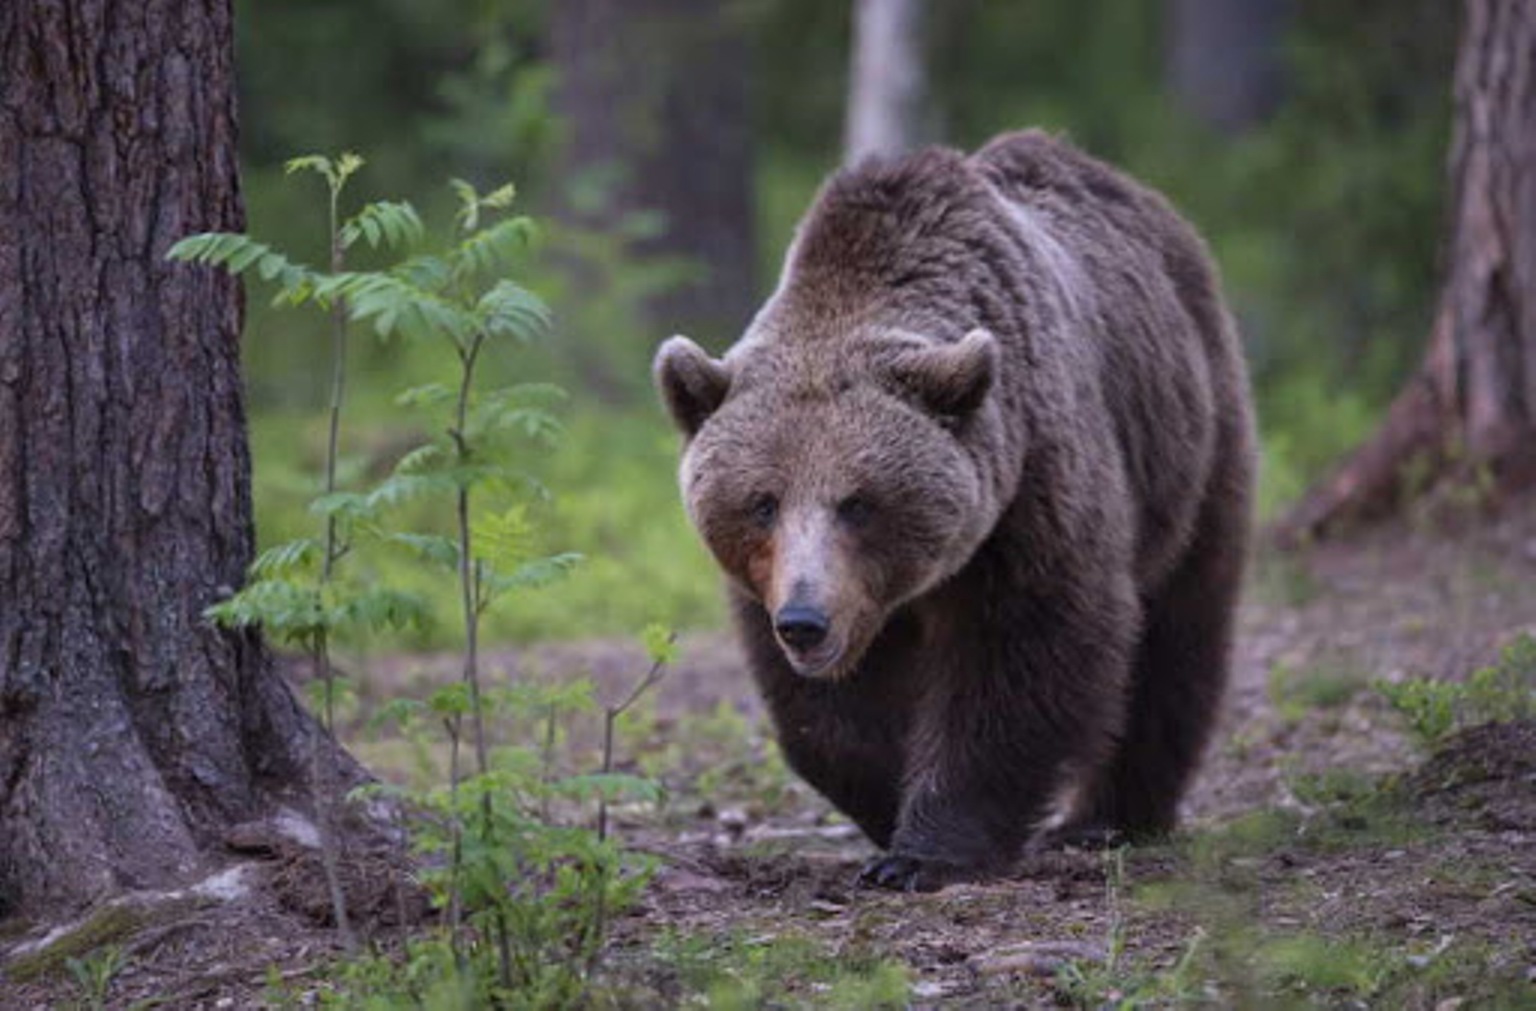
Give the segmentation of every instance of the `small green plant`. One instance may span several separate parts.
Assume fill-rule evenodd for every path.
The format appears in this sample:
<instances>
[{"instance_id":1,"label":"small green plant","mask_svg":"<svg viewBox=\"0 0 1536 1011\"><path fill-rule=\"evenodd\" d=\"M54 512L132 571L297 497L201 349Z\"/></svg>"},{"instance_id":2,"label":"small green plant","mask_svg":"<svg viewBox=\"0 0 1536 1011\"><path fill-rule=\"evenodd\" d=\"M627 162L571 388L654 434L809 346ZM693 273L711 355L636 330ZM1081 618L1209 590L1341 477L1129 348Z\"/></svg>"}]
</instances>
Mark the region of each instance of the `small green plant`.
<instances>
[{"instance_id":1,"label":"small green plant","mask_svg":"<svg viewBox=\"0 0 1536 1011\"><path fill-rule=\"evenodd\" d=\"M809 937L794 933L769 933L752 936L738 929L728 934L692 935L665 933L654 945L653 954L657 962L670 968L688 993L699 995L685 1005L724 1009L746 1009L788 1006L833 1009L905 1008L910 1002L910 974L902 963L856 949L831 955Z\"/></svg>"},{"instance_id":2,"label":"small green plant","mask_svg":"<svg viewBox=\"0 0 1536 1011\"><path fill-rule=\"evenodd\" d=\"M441 253L417 252L379 270L347 271L342 255L359 240L381 250L415 244L425 231L410 204L380 202L341 221L337 198L361 159L296 158L290 168L322 174L330 188L331 263L328 273L310 269L243 235L204 235L177 244L173 256L258 274L277 285L280 304L320 306L333 318L333 377L324 488L312 506L324 533L264 551L246 588L210 610L213 619L232 625L256 625L309 651L320 677L319 709L331 730L338 693L329 649L336 637L397 627L423 617L418 600L365 572L366 552L400 551L453 579L463 645L462 676L419 700L397 699L384 710L416 742L424 740L414 723L434 724L448 739L448 779L414 791L369 784L355 795L388 796L413 825L413 843L425 859L420 879L446 917L442 928L407 943L397 959L372 954L341 965L331 997L343 1005L550 1007L580 1003L598 963L610 916L632 902L649 877L649 862L628 857L607 835L606 805L619 799L656 799L654 784L612 772L612 725L658 678L673 654L669 633L649 634L650 671L625 701L606 710L607 746L600 772L559 776L551 759L559 719L594 708L589 685L485 684L480 661L480 626L487 611L514 595L546 586L573 568L577 555L541 553L530 508L545 492L516 462L522 444L551 441L561 429L549 407L564 394L548 384L523 384L484 392L477 384L478 368L493 346L525 346L549 333L550 315L539 298L503 275L534 232L531 220L507 213L515 196L511 185L483 194L460 180L451 184L458 203L455 237ZM415 386L398 403L425 412L440 436L407 452L372 489L341 488L337 466L348 322L366 323L380 337L436 346L453 368L446 380ZM398 530L390 526L403 504L446 499L452 522L436 529ZM551 728L540 747L503 744L493 739L492 723L509 723L535 713ZM332 843L324 845L339 927L348 929ZM589 811L596 805L598 825L560 813ZM332 805L317 803L328 826Z\"/></svg>"},{"instance_id":3,"label":"small green plant","mask_svg":"<svg viewBox=\"0 0 1536 1011\"><path fill-rule=\"evenodd\" d=\"M1523 633L1502 650L1499 659L1493 664L1476 671L1463 683L1421 678L1411 678L1396 682L1377 681L1375 687L1391 706L1405 718L1416 740L1425 747L1436 745L1457 731L1483 724L1536 718L1536 638Z\"/></svg>"},{"instance_id":4,"label":"small green plant","mask_svg":"<svg viewBox=\"0 0 1536 1011\"><path fill-rule=\"evenodd\" d=\"M1295 934L1287 936L1264 938L1255 951L1259 980L1266 994L1275 998L1292 997L1309 997L1313 999L1369 1001L1377 996L1404 967L1400 954L1365 943L1314 934Z\"/></svg>"},{"instance_id":5,"label":"small green plant","mask_svg":"<svg viewBox=\"0 0 1536 1011\"><path fill-rule=\"evenodd\" d=\"M345 399L348 323L355 307L348 300L354 290L340 284L348 251L363 239L372 247L402 247L422 236L422 223L410 204L385 202L370 203L343 221L340 200L349 180L365 163L351 152L334 159L314 154L290 160L287 173L311 172L327 182L329 273L320 273L294 263L278 251L243 234L207 233L180 240L167 254L174 259L221 266L236 275L252 270L279 288L273 304L292 306L311 304L329 314L331 322L331 376L323 492L311 505L320 520L320 535L291 541L266 550L253 565L247 587L207 611L209 618L229 627L259 625L280 639L304 650L310 657L320 690L318 709L327 738L334 738L336 685L332 655L335 638L351 629L399 626L421 619L420 601L385 586L338 579L337 565L352 549L359 527L333 505L338 499L339 440ZM334 751L327 739L317 738L313 744L311 779L323 864L338 930L349 949L357 949L338 869L337 809L340 805Z\"/></svg>"},{"instance_id":6,"label":"small green plant","mask_svg":"<svg viewBox=\"0 0 1536 1011\"><path fill-rule=\"evenodd\" d=\"M1199 997L1203 988L1203 980L1195 970L1205 939L1205 931L1197 926L1178 959L1169 969L1158 971L1135 963L1127 957L1129 931L1124 900L1125 884L1125 849L1119 848L1105 853L1105 897L1108 916L1103 959L1076 958L1066 961L1056 971L1054 980L1057 997L1074 1006L1132 1008L1164 1003L1180 1003Z\"/></svg>"},{"instance_id":7,"label":"small green plant","mask_svg":"<svg viewBox=\"0 0 1536 1011\"><path fill-rule=\"evenodd\" d=\"M99 1011L108 1007L108 996L113 980L125 963L123 950L118 945L106 945L83 957L68 957L65 962L68 972L80 989L82 1005L94 1011Z\"/></svg>"},{"instance_id":8,"label":"small green plant","mask_svg":"<svg viewBox=\"0 0 1536 1011\"><path fill-rule=\"evenodd\" d=\"M1367 677L1345 658L1323 658L1300 668L1279 663L1270 670L1267 687L1270 699L1283 719L1295 723L1313 711L1337 709L1351 701L1366 685Z\"/></svg>"}]
</instances>

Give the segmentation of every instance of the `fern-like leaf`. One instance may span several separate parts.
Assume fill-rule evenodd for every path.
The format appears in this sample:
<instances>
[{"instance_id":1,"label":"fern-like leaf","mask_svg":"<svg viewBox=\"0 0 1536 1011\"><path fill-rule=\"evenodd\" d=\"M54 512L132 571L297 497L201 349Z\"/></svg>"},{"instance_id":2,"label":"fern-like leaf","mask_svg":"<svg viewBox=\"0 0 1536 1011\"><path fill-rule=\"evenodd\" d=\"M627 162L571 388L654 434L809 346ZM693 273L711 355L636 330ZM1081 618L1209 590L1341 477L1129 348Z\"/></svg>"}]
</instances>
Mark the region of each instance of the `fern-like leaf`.
<instances>
[{"instance_id":1,"label":"fern-like leaf","mask_svg":"<svg viewBox=\"0 0 1536 1011\"><path fill-rule=\"evenodd\" d=\"M167 259L218 266L237 276L254 266L262 280L278 283L279 296L291 301L295 292L308 291L313 276L309 268L291 262L286 256L267 245L241 233L201 233L179 240L167 252Z\"/></svg>"},{"instance_id":2,"label":"fern-like leaf","mask_svg":"<svg viewBox=\"0 0 1536 1011\"><path fill-rule=\"evenodd\" d=\"M287 578L313 569L318 563L323 552L320 543L313 539L305 538L274 546L262 552L250 566L249 573L252 580Z\"/></svg>"},{"instance_id":3,"label":"fern-like leaf","mask_svg":"<svg viewBox=\"0 0 1536 1011\"><path fill-rule=\"evenodd\" d=\"M510 570L520 565L531 556L534 543L534 528L525 506L517 505L499 513L493 513L478 517L474 527L475 559L495 567Z\"/></svg>"},{"instance_id":4,"label":"fern-like leaf","mask_svg":"<svg viewBox=\"0 0 1536 1011\"><path fill-rule=\"evenodd\" d=\"M493 572L484 580L485 603L513 590L535 589L547 586L567 576L582 561L583 556L577 553L563 553L556 555L524 562L506 574Z\"/></svg>"},{"instance_id":5,"label":"fern-like leaf","mask_svg":"<svg viewBox=\"0 0 1536 1011\"><path fill-rule=\"evenodd\" d=\"M505 270L515 263L516 256L530 244L537 232L531 218L513 217L498 222L483 229L475 230L447 254L455 279L463 281L478 277L488 277Z\"/></svg>"},{"instance_id":6,"label":"fern-like leaf","mask_svg":"<svg viewBox=\"0 0 1536 1011\"><path fill-rule=\"evenodd\" d=\"M290 175L302 171L306 171L321 175L326 181L333 194L339 193L349 178L365 164L364 159L352 152L345 152L335 159L322 155L307 155L291 158L285 164L285 173Z\"/></svg>"},{"instance_id":7,"label":"fern-like leaf","mask_svg":"<svg viewBox=\"0 0 1536 1011\"><path fill-rule=\"evenodd\" d=\"M204 610L205 617L224 627L243 627L260 626L270 635L291 644L304 644L327 625L318 590L315 586L279 579L269 579L252 583L233 596Z\"/></svg>"},{"instance_id":8,"label":"fern-like leaf","mask_svg":"<svg viewBox=\"0 0 1536 1011\"><path fill-rule=\"evenodd\" d=\"M413 626L419 627L428 623L430 611L424 599L417 595L384 586L371 586L352 593L335 605L334 616L338 625L343 624L376 630L385 629L403 629Z\"/></svg>"},{"instance_id":9,"label":"fern-like leaf","mask_svg":"<svg viewBox=\"0 0 1536 1011\"><path fill-rule=\"evenodd\" d=\"M457 569L460 555L458 542L452 538L437 535L406 533L390 533L386 539L390 543L398 544L409 549L420 557L437 564L451 571Z\"/></svg>"},{"instance_id":10,"label":"fern-like leaf","mask_svg":"<svg viewBox=\"0 0 1536 1011\"><path fill-rule=\"evenodd\" d=\"M504 280L497 283L481 297L475 308L475 316L486 334L494 338L504 337L527 343L546 335L552 324L552 315L546 304L529 290L509 280Z\"/></svg>"},{"instance_id":11,"label":"fern-like leaf","mask_svg":"<svg viewBox=\"0 0 1536 1011\"><path fill-rule=\"evenodd\" d=\"M425 233L424 225L414 207L409 202L379 201L364 206L341 227L341 242L348 249L363 237L373 249L384 245L398 249L418 243Z\"/></svg>"}]
</instances>

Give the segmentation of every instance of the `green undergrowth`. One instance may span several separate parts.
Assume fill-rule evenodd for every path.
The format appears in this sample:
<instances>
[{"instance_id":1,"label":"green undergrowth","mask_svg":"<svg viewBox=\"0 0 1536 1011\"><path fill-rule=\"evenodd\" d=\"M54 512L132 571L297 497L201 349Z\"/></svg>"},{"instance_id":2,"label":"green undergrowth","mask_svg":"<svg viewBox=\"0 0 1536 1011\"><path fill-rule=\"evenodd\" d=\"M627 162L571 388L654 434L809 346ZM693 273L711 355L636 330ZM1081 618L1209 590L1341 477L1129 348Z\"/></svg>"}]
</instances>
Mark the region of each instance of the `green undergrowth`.
<instances>
[{"instance_id":1,"label":"green undergrowth","mask_svg":"<svg viewBox=\"0 0 1536 1011\"><path fill-rule=\"evenodd\" d=\"M1377 681L1376 688L1403 718L1416 741L1423 747L1433 748L1457 731L1484 724L1536 718L1536 637L1524 633L1504 647L1494 663L1475 671L1464 681L1458 682L1427 678L1408 678L1397 682Z\"/></svg>"},{"instance_id":2,"label":"green undergrowth","mask_svg":"<svg viewBox=\"0 0 1536 1011\"><path fill-rule=\"evenodd\" d=\"M516 606L487 614L483 632L489 642L521 642L632 635L651 621L680 629L714 628L724 621L717 574L681 509L676 483L677 439L658 411L623 414L569 408L560 410L564 431L554 450L530 450L520 463L548 488L549 498L529 505L540 551L581 553L583 561L565 580L519 600ZM263 547L298 537L313 521L308 506L316 491L313 475L326 446L323 418L268 412L252 418L258 537ZM419 596L425 604L425 624L369 639L372 649L438 649L453 645L455 630L456 591L409 555L389 552L360 553L350 561L378 581ZM355 474L386 473L406 450L428 432L400 424L400 410L362 400L354 409L354 434L343 447L343 469ZM452 513L427 500L402 505L400 523L418 530L448 530Z\"/></svg>"},{"instance_id":3,"label":"green undergrowth","mask_svg":"<svg viewBox=\"0 0 1536 1011\"><path fill-rule=\"evenodd\" d=\"M1277 663L1269 672L1267 688L1270 700L1283 720L1290 723L1298 722L1310 713L1338 710L1353 700L1368 687L1369 676L1359 663L1346 655L1326 655L1300 667Z\"/></svg>"},{"instance_id":4,"label":"green undergrowth","mask_svg":"<svg viewBox=\"0 0 1536 1011\"><path fill-rule=\"evenodd\" d=\"M1313 877L1310 868L1370 866L1388 849L1428 842L1430 832L1411 817L1410 802L1395 782L1341 773L1308 781L1296 790L1315 810L1311 816L1276 810L1257 811L1215 828L1186 833L1164 845L1137 850L1109 861L1107 959L1071 961L1058 969L1051 988L1058 1002L1085 1008L1129 1008L1174 1006L1435 1008L1453 997L1477 1007L1529 1007L1526 961L1521 948L1447 930L1416 934L1368 925L1391 918L1386 906L1373 916L1363 906L1380 888L1370 881ZM1507 867L1487 867L1462 888L1467 903L1487 896L1487 880L1508 878ZM1143 928L1154 922L1183 939L1151 950L1138 947ZM1449 857L1429 871L1449 889L1473 870ZM1318 911L1353 889L1360 893L1337 923L1318 919Z\"/></svg>"},{"instance_id":5,"label":"green undergrowth","mask_svg":"<svg viewBox=\"0 0 1536 1011\"><path fill-rule=\"evenodd\" d=\"M855 946L834 952L808 936L789 931L756 933L735 929L723 934L666 933L652 946L650 971L666 980L681 996L679 1007L705 1007L730 1011L769 1007L799 1007L833 1009L903 1008L909 1006L910 972L901 962Z\"/></svg>"}]
</instances>

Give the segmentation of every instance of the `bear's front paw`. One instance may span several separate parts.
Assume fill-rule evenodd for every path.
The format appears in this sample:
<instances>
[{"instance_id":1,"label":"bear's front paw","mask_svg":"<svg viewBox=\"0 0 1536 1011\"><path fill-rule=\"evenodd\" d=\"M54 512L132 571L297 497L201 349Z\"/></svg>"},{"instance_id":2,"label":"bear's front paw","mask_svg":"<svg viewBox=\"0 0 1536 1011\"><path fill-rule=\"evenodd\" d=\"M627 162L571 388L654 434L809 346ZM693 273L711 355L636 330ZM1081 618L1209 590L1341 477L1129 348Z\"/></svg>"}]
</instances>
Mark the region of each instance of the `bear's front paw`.
<instances>
[{"instance_id":1,"label":"bear's front paw","mask_svg":"<svg viewBox=\"0 0 1536 1011\"><path fill-rule=\"evenodd\" d=\"M1071 848L1093 851L1113 849L1125 844L1129 840L1120 829L1095 823L1071 823L1046 832L1032 844L1031 849L1037 851Z\"/></svg>"},{"instance_id":2,"label":"bear's front paw","mask_svg":"<svg viewBox=\"0 0 1536 1011\"><path fill-rule=\"evenodd\" d=\"M979 876L976 870L952 864L896 854L887 854L872 860L863 867L858 878L858 884L908 892L932 892L958 881L972 879Z\"/></svg>"}]
</instances>

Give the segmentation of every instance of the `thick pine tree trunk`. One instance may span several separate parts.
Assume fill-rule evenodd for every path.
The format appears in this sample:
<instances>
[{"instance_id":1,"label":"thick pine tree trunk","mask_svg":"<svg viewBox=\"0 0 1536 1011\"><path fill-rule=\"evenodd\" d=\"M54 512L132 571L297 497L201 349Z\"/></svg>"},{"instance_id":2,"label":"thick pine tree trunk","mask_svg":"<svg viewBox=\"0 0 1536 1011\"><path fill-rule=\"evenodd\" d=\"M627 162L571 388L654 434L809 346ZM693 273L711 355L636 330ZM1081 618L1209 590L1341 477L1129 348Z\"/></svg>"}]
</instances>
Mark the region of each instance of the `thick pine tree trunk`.
<instances>
[{"instance_id":1,"label":"thick pine tree trunk","mask_svg":"<svg viewBox=\"0 0 1536 1011\"><path fill-rule=\"evenodd\" d=\"M1454 81L1454 130L1450 154L1452 194L1445 276L1425 358L1417 373L1390 407L1379 432L1301 502L1279 529L1289 541L1322 535L1346 520L1379 514L1400 502L1409 476L1417 489L1435 477L1483 470L1505 485L1528 481L1536 467L1536 6L1524 0L1468 0Z\"/></svg>"},{"instance_id":2,"label":"thick pine tree trunk","mask_svg":"<svg viewBox=\"0 0 1536 1011\"><path fill-rule=\"evenodd\" d=\"M222 828L259 814L287 789L303 804L307 754L318 730L277 675L258 637L220 632L201 619L202 610L240 584L253 550L249 463L238 350L242 295L223 273L167 263L166 248L187 233L244 226L237 172L230 0L7 0L0 4L0 911L56 912L125 888L171 885L207 867Z\"/></svg>"},{"instance_id":3,"label":"thick pine tree trunk","mask_svg":"<svg viewBox=\"0 0 1536 1011\"><path fill-rule=\"evenodd\" d=\"M898 155L912 149L922 141L928 94L923 44L924 0L856 0L853 6L853 51L851 55L844 144L846 162L852 163L870 155Z\"/></svg>"}]
</instances>

